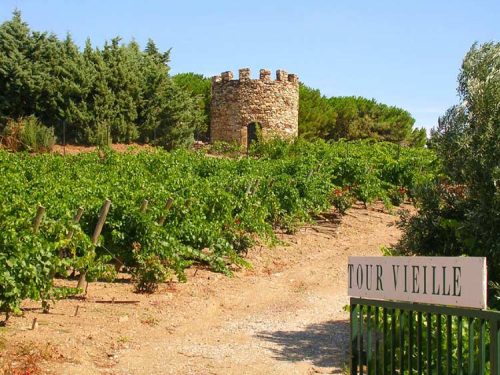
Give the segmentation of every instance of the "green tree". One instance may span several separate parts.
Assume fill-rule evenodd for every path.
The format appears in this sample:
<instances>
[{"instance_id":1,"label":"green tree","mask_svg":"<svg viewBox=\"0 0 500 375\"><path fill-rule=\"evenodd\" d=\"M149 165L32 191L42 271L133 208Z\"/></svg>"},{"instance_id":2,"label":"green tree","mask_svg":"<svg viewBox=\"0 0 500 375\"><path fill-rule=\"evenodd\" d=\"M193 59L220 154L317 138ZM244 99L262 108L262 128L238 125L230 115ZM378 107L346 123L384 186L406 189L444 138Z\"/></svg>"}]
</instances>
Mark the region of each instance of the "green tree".
<instances>
[{"instance_id":1,"label":"green tree","mask_svg":"<svg viewBox=\"0 0 500 375\"><path fill-rule=\"evenodd\" d=\"M161 54L153 41L149 40L146 46L140 67L141 71L141 100L138 113L138 121L140 129L140 140L143 142L154 142L156 139L156 133L161 124L161 114L165 105L165 93L170 83L168 74L169 68L168 64L170 51Z\"/></svg>"},{"instance_id":2,"label":"green tree","mask_svg":"<svg viewBox=\"0 0 500 375\"><path fill-rule=\"evenodd\" d=\"M13 14L12 19L3 23L0 28L0 115L4 124L7 118L12 117L19 118L33 113L35 102L33 99L33 93L35 89L32 77L32 66L30 55L34 42L31 36L28 25L22 21L20 12L16 10Z\"/></svg>"},{"instance_id":3,"label":"green tree","mask_svg":"<svg viewBox=\"0 0 500 375\"><path fill-rule=\"evenodd\" d=\"M432 185L424 187L417 197L419 204L419 214L402 222L405 232L399 247L403 253L487 256L490 274L491 281L500 282L500 262L497 256L500 250L500 160L500 43L487 43L482 45L474 44L464 59L458 79L459 83L458 91L461 103L448 110L444 116L440 118L439 125L432 133L430 147L435 149L442 162L446 177Z\"/></svg>"},{"instance_id":4,"label":"green tree","mask_svg":"<svg viewBox=\"0 0 500 375\"><path fill-rule=\"evenodd\" d=\"M308 87L300 83L299 92L299 131L302 136L307 139L332 139L333 137L331 130L335 128L335 124L337 119L337 115L331 106L327 98L322 95L319 90Z\"/></svg>"},{"instance_id":5,"label":"green tree","mask_svg":"<svg viewBox=\"0 0 500 375\"><path fill-rule=\"evenodd\" d=\"M201 127L205 120L204 112L200 109L196 100L187 92L172 82L168 85L166 90L163 92L164 104L159 115L159 125L156 131L156 139L155 144L163 146L167 149L171 149L181 147L188 147L193 144L195 131Z\"/></svg>"},{"instance_id":6,"label":"green tree","mask_svg":"<svg viewBox=\"0 0 500 375\"><path fill-rule=\"evenodd\" d=\"M128 46L120 44L121 38L115 37L110 43L106 43L102 52L102 57L105 64L105 78L108 88L113 94L112 108L111 111L112 115L109 121L110 131L113 141L122 142L131 142L137 139L139 135L137 127L135 122L138 116L137 109L140 95L138 62L140 58L140 52L137 43L131 42Z\"/></svg>"},{"instance_id":7,"label":"green tree","mask_svg":"<svg viewBox=\"0 0 500 375\"><path fill-rule=\"evenodd\" d=\"M203 75L190 72L191 73L181 73L173 76L172 79L177 86L187 91L196 102L200 110L204 112L205 118L195 130L195 139L199 140L208 141L209 136L208 132L210 121L211 86L211 80L203 76Z\"/></svg>"},{"instance_id":8,"label":"green tree","mask_svg":"<svg viewBox=\"0 0 500 375\"><path fill-rule=\"evenodd\" d=\"M415 121L409 112L399 108L385 105L372 100L360 97L334 97L328 98L322 95L319 90L315 90L301 84L299 102L299 134L307 139L319 139L334 140L345 139L350 140L370 138L377 140L391 142L405 145L422 147L426 141L426 134L425 129L418 129L413 127Z\"/></svg>"},{"instance_id":9,"label":"green tree","mask_svg":"<svg viewBox=\"0 0 500 375\"><path fill-rule=\"evenodd\" d=\"M86 129L90 127L93 116L89 109L89 104L88 100L95 82L95 71L89 60L89 55L91 51L90 41L88 39L83 53L81 53L69 34L66 38L62 44L62 60L60 66L59 78L57 120L56 133L60 140L75 142L79 143L86 142L84 135Z\"/></svg>"},{"instance_id":10,"label":"green tree","mask_svg":"<svg viewBox=\"0 0 500 375\"><path fill-rule=\"evenodd\" d=\"M81 126L77 123L78 129L78 137L83 143L98 144L110 143L110 129L113 113L114 95L107 82L108 70L101 52L97 49L93 49L90 40L87 40L83 55L88 75L91 79L91 83L87 94L84 100L88 113Z\"/></svg>"},{"instance_id":11,"label":"green tree","mask_svg":"<svg viewBox=\"0 0 500 375\"><path fill-rule=\"evenodd\" d=\"M130 142L138 140L162 144L168 148L190 145L195 136L202 137L206 134L210 84L202 76L193 75L192 83L201 82L203 86L189 85L187 80L178 79L177 85L169 75L170 50L160 52L153 41L149 40L143 52L135 41L125 44L117 37L106 43L102 49L94 48L88 39L83 52L79 50L69 35L61 42L55 35L42 32L31 31L26 23L22 21L20 12L15 11L11 20L0 24L0 125L5 125L10 118L15 119L34 115L44 126L53 127L59 139L71 142L91 144L105 144L113 142Z\"/></svg>"}]
</instances>

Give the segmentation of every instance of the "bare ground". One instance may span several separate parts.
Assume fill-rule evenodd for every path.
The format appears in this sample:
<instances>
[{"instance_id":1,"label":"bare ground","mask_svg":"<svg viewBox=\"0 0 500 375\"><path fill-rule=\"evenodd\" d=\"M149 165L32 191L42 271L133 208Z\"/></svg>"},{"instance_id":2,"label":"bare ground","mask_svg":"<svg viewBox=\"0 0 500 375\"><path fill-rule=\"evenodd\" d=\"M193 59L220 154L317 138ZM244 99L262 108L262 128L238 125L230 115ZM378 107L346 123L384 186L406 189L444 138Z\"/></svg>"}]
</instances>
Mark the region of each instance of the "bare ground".
<instances>
[{"instance_id":1,"label":"bare ground","mask_svg":"<svg viewBox=\"0 0 500 375\"><path fill-rule=\"evenodd\" d=\"M348 301L346 294L347 255L379 255L381 246L393 245L401 234L395 226L397 216L384 212L378 205L367 210L356 205L343 216L327 214L314 225L302 228L296 235L278 235L287 245L270 248L257 246L249 252L248 258L255 268L251 270L240 270L231 278L202 269L188 270L188 282L184 284L165 284L153 295L133 294L133 285L127 281L112 283L91 283L87 300L66 300L57 302L50 314L42 314L37 304L27 303L24 316L13 319L9 326L0 331L0 372L18 374L295 374L342 373L348 354L348 314L343 310ZM31 330L34 317L39 326ZM121 301L137 301L137 303L117 303Z\"/></svg>"},{"instance_id":2,"label":"bare ground","mask_svg":"<svg viewBox=\"0 0 500 375\"><path fill-rule=\"evenodd\" d=\"M99 148L95 146L90 146L76 145L70 144L63 146L64 145L55 144L51 152L63 155L72 155L82 153L93 152ZM115 143L110 145L110 148L114 151L122 153L127 152L135 152L153 150L156 148L147 144L143 144L133 143L129 144Z\"/></svg>"}]
</instances>

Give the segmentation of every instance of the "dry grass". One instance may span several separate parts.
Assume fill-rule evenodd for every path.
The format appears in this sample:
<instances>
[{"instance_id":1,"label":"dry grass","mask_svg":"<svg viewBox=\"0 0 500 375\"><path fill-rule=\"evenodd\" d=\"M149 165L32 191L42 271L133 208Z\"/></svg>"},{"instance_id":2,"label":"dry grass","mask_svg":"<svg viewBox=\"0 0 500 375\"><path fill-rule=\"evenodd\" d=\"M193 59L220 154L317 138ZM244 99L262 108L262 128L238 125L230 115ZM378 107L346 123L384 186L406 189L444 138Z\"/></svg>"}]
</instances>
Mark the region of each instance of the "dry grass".
<instances>
[{"instance_id":1,"label":"dry grass","mask_svg":"<svg viewBox=\"0 0 500 375\"><path fill-rule=\"evenodd\" d=\"M42 368L41 366L44 361L55 361L63 357L51 343L39 345L32 342L20 343L17 347L10 349L6 349L7 344L4 338L0 342L1 353L0 354L0 375L32 375L41 374Z\"/></svg>"}]
</instances>

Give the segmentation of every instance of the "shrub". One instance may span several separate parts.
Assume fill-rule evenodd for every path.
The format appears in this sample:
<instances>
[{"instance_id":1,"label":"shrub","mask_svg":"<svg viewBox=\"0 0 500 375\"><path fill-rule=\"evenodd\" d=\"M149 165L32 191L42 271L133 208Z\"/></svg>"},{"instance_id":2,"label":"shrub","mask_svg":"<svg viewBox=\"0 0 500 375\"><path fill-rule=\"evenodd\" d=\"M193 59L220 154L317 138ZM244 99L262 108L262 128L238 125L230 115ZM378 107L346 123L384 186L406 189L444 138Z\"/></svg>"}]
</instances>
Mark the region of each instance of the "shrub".
<instances>
[{"instance_id":1,"label":"shrub","mask_svg":"<svg viewBox=\"0 0 500 375\"><path fill-rule=\"evenodd\" d=\"M439 121L438 129L433 130L430 145L434 149L441 160L446 176L419 190L415 190L415 196L418 206L418 214L412 218L404 218L402 225L405 233L398 247L402 253L410 254L455 256L462 255L488 257L488 273L493 283L500 281L500 230L500 146L500 106L500 43L487 43L480 46L474 44L464 59L458 81L461 103L449 109Z\"/></svg>"},{"instance_id":2,"label":"shrub","mask_svg":"<svg viewBox=\"0 0 500 375\"><path fill-rule=\"evenodd\" d=\"M356 199L354 195L352 195L348 188L335 188L331 194L330 200L333 206L338 209L341 214L343 214L352 206Z\"/></svg>"},{"instance_id":3,"label":"shrub","mask_svg":"<svg viewBox=\"0 0 500 375\"><path fill-rule=\"evenodd\" d=\"M140 293L152 293L157 290L159 284L165 282L170 278L171 274L168 268L164 265L159 256L155 255L148 255L144 257L137 257L138 265L134 271L134 275L136 282L136 291Z\"/></svg>"},{"instance_id":4,"label":"shrub","mask_svg":"<svg viewBox=\"0 0 500 375\"><path fill-rule=\"evenodd\" d=\"M55 143L54 129L43 126L34 116L24 117L16 120L8 120L7 125L3 131L2 144L8 149L14 151L45 152L51 151Z\"/></svg>"},{"instance_id":5,"label":"shrub","mask_svg":"<svg viewBox=\"0 0 500 375\"><path fill-rule=\"evenodd\" d=\"M112 145L112 138L110 132L110 126L105 123L98 123L94 129L88 128L84 130L84 138L87 140L89 144L95 145L101 147L106 147Z\"/></svg>"},{"instance_id":6,"label":"shrub","mask_svg":"<svg viewBox=\"0 0 500 375\"><path fill-rule=\"evenodd\" d=\"M397 206L399 206L404 202L405 198L405 189L403 188L398 187L394 187L389 190L388 191L388 196L392 205Z\"/></svg>"},{"instance_id":7,"label":"shrub","mask_svg":"<svg viewBox=\"0 0 500 375\"><path fill-rule=\"evenodd\" d=\"M221 155L232 156L236 156L238 155L242 152L243 148L241 145L236 142L228 143L229 142L220 141L216 141L210 145L210 152L214 154Z\"/></svg>"}]
</instances>

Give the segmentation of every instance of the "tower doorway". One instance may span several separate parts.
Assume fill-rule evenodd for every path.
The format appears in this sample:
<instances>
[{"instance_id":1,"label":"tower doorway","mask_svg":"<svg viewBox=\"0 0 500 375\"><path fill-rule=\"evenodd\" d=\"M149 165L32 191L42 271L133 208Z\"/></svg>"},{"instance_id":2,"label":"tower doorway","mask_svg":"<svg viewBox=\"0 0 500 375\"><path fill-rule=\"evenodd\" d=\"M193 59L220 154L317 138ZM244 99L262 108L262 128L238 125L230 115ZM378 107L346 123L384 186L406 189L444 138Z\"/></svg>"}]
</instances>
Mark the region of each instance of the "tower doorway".
<instances>
[{"instance_id":1,"label":"tower doorway","mask_svg":"<svg viewBox=\"0 0 500 375\"><path fill-rule=\"evenodd\" d=\"M261 125L257 122L253 122L247 125L247 150L249 150L252 143L254 142L258 142L261 129Z\"/></svg>"}]
</instances>

